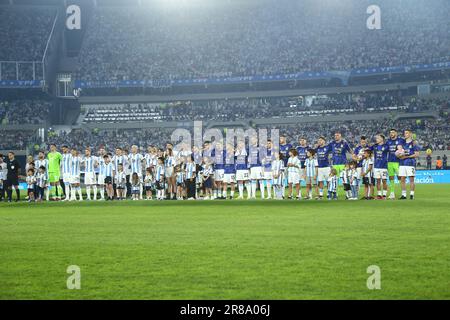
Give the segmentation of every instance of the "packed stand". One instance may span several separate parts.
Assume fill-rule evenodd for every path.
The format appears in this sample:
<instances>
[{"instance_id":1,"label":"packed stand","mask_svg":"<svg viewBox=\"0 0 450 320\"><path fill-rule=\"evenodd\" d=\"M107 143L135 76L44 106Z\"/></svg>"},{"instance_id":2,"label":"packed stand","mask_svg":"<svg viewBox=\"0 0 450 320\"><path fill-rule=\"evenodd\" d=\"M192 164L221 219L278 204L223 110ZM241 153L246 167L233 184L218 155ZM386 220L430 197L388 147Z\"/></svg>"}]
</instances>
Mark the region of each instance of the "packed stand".
<instances>
[{"instance_id":1,"label":"packed stand","mask_svg":"<svg viewBox=\"0 0 450 320\"><path fill-rule=\"evenodd\" d=\"M86 32L79 60L78 78L85 80L112 80L183 79L228 76L261 75L307 71L346 70L358 68L450 61L450 29L446 28L450 2L438 0L415 2L414 6L402 1L378 1L382 16L382 29L374 31L366 29L366 9L373 1L328 2L318 7L316 1L287 1L280 5L279 1L262 2L251 1L244 4L232 2L212 2L207 4L166 8L154 6L102 7L95 9Z\"/></svg>"},{"instance_id":2,"label":"packed stand","mask_svg":"<svg viewBox=\"0 0 450 320\"><path fill-rule=\"evenodd\" d=\"M42 100L25 100L3 101L0 100L0 125L10 125L43 124L48 122L52 103L48 101Z\"/></svg>"}]
</instances>

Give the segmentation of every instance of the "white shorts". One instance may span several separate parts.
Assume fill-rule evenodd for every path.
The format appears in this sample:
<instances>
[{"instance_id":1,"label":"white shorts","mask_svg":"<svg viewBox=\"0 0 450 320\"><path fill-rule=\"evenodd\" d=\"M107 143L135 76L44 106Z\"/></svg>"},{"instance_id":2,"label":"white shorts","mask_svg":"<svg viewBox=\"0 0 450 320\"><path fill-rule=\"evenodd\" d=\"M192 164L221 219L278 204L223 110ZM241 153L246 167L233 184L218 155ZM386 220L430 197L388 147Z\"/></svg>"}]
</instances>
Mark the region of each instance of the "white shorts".
<instances>
[{"instance_id":1,"label":"white shorts","mask_svg":"<svg viewBox=\"0 0 450 320\"><path fill-rule=\"evenodd\" d=\"M64 183L71 183L71 174L69 173L63 173L62 176L61 176Z\"/></svg>"},{"instance_id":2,"label":"white shorts","mask_svg":"<svg viewBox=\"0 0 450 320\"><path fill-rule=\"evenodd\" d=\"M399 168L399 172L398 176L401 177L413 177L416 175L416 171L415 167L411 166L400 166Z\"/></svg>"},{"instance_id":3,"label":"white shorts","mask_svg":"<svg viewBox=\"0 0 450 320\"><path fill-rule=\"evenodd\" d=\"M299 178L301 181L305 181L306 179L306 169L304 168L300 168L299 171Z\"/></svg>"},{"instance_id":4,"label":"white shorts","mask_svg":"<svg viewBox=\"0 0 450 320\"><path fill-rule=\"evenodd\" d=\"M381 168L374 168L374 178L377 179L387 180L388 178L388 173L387 169Z\"/></svg>"},{"instance_id":5,"label":"white shorts","mask_svg":"<svg viewBox=\"0 0 450 320\"><path fill-rule=\"evenodd\" d=\"M253 167L251 168L250 169L250 179L253 180L260 180L264 179L263 173L262 171L262 167Z\"/></svg>"},{"instance_id":6,"label":"white shorts","mask_svg":"<svg viewBox=\"0 0 450 320\"><path fill-rule=\"evenodd\" d=\"M266 180L272 180L273 178L273 172L271 171L264 171L263 176L265 181Z\"/></svg>"},{"instance_id":7,"label":"white shorts","mask_svg":"<svg viewBox=\"0 0 450 320\"><path fill-rule=\"evenodd\" d=\"M80 184L80 175L71 175L70 179L70 183L73 184Z\"/></svg>"},{"instance_id":8,"label":"white shorts","mask_svg":"<svg viewBox=\"0 0 450 320\"><path fill-rule=\"evenodd\" d=\"M98 182L98 185L103 185L106 183L104 183L106 176L105 176L101 174L99 174L97 178Z\"/></svg>"},{"instance_id":9,"label":"white shorts","mask_svg":"<svg viewBox=\"0 0 450 320\"><path fill-rule=\"evenodd\" d=\"M225 174L224 173L223 182L227 184L235 183L236 181L236 174L234 173L227 174L229 173Z\"/></svg>"},{"instance_id":10,"label":"white shorts","mask_svg":"<svg viewBox=\"0 0 450 320\"><path fill-rule=\"evenodd\" d=\"M300 182L300 176L298 172L288 172L288 184L299 184Z\"/></svg>"},{"instance_id":11,"label":"white shorts","mask_svg":"<svg viewBox=\"0 0 450 320\"><path fill-rule=\"evenodd\" d=\"M215 169L214 176L214 180L218 182L222 182L224 179L224 169L217 169L216 171Z\"/></svg>"},{"instance_id":12,"label":"white shorts","mask_svg":"<svg viewBox=\"0 0 450 320\"><path fill-rule=\"evenodd\" d=\"M317 182L321 182L328 181L328 180L330 173L330 169L329 167L326 167L322 168L318 168L318 171Z\"/></svg>"},{"instance_id":13,"label":"white shorts","mask_svg":"<svg viewBox=\"0 0 450 320\"><path fill-rule=\"evenodd\" d=\"M93 185L97 184L96 179L95 173L93 172L86 172L85 175L84 180L84 184L87 185Z\"/></svg>"},{"instance_id":14,"label":"white shorts","mask_svg":"<svg viewBox=\"0 0 450 320\"><path fill-rule=\"evenodd\" d=\"M173 176L174 172L174 168L172 167L165 167L165 177L168 178Z\"/></svg>"},{"instance_id":15,"label":"white shorts","mask_svg":"<svg viewBox=\"0 0 450 320\"><path fill-rule=\"evenodd\" d=\"M247 181L249 178L249 171L247 170L237 170L236 173L236 180L239 181Z\"/></svg>"}]
</instances>

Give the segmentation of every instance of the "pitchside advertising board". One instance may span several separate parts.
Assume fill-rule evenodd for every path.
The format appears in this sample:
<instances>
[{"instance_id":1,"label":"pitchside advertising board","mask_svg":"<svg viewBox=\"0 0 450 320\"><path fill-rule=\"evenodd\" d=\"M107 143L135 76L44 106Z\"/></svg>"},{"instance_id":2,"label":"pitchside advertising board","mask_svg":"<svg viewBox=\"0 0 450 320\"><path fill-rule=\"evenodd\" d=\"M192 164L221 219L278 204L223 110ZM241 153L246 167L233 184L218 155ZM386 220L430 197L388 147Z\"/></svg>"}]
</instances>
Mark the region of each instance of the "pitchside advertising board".
<instances>
[{"instance_id":1,"label":"pitchside advertising board","mask_svg":"<svg viewBox=\"0 0 450 320\"><path fill-rule=\"evenodd\" d=\"M416 178L415 180L417 184L441 184L450 183L450 170L420 170L416 171ZM27 187L26 183L20 183L19 189L23 190L27 189ZM397 177L394 182L398 183ZM304 182L302 182L302 185L304 185Z\"/></svg>"}]
</instances>

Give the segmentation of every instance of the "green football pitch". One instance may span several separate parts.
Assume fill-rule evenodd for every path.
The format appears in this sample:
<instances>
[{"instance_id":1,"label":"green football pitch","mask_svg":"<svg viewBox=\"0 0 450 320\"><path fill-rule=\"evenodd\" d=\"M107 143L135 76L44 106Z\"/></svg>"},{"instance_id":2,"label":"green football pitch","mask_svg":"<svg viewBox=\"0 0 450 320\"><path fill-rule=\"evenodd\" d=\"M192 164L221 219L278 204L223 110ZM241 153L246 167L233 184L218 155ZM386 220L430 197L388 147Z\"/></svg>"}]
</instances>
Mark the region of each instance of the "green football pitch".
<instances>
[{"instance_id":1,"label":"green football pitch","mask_svg":"<svg viewBox=\"0 0 450 320\"><path fill-rule=\"evenodd\" d=\"M417 185L415 201L269 201L265 200L201 201L146 201L20 204L0 203L0 299L440 299L450 299L450 185ZM67 289L67 268L71 265L79 266L81 289ZM368 289L368 266L378 266L381 289Z\"/></svg>"}]
</instances>

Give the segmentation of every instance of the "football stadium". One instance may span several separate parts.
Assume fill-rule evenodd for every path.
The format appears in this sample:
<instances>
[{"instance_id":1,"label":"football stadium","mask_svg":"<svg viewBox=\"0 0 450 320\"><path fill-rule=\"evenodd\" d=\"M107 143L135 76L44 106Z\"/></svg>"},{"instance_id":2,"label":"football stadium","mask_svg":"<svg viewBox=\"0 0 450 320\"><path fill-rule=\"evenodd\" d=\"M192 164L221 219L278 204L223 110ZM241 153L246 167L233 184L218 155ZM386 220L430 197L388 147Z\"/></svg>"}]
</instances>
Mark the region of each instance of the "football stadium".
<instances>
[{"instance_id":1,"label":"football stadium","mask_svg":"<svg viewBox=\"0 0 450 320\"><path fill-rule=\"evenodd\" d=\"M0 0L0 300L221 300L450 300L450 168L447 161L450 151L450 0ZM256 304L251 309L231 308L231 315L265 314L270 309ZM193 308L179 313L195 315L202 310Z\"/></svg>"}]
</instances>

